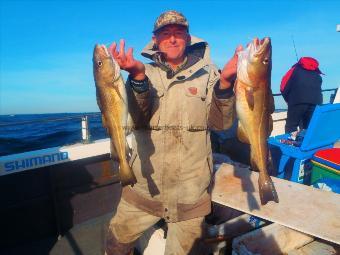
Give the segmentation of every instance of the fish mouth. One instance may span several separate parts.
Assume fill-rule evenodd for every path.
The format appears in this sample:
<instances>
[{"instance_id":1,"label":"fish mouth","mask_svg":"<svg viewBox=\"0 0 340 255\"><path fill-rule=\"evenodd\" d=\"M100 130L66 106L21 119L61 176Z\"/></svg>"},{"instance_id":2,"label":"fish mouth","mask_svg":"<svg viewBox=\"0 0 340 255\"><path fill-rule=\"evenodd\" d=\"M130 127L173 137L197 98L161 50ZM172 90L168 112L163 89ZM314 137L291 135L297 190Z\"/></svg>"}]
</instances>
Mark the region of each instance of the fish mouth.
<instances>
[{"instance_id":1,"label":"fish mouth","mask_svg":"<svg viewBox=\"0 0 340 255\"><path fill-rule=\"evenodd\" d=\"M248 47L249 47L250 53L249 57L254 61L256 61L261 60L264 65L268 65L270 61L271 43L271 41L269 37L266 37L261 40L260 40L257 38L256 38L252 41Z\"/></svg>"},{"instance_id":2,"label":"fish mouth","mask_svg":"<svg viewBox=\"0 0 340 255\"><path fill-rule=\"evenodd\" d=\"M270 47L271 41L269 37L266 37L261 40L260 40L257 38L254 39L251 45L252 51L255 57L261 56L262 55L267 51L268 51Z\"/></svg>"},{"instance_id":3,"label":"fish mouth","mask_svg":"<svg viewBox=\"0 0 340 255\"><path fill-rule=\"evenodd\" d=\"M110 54L106 46L104 45L102 45L96 44L95 49L96 54L101 58L105 58L110 57Z\"/></svg>"}]
</instances>

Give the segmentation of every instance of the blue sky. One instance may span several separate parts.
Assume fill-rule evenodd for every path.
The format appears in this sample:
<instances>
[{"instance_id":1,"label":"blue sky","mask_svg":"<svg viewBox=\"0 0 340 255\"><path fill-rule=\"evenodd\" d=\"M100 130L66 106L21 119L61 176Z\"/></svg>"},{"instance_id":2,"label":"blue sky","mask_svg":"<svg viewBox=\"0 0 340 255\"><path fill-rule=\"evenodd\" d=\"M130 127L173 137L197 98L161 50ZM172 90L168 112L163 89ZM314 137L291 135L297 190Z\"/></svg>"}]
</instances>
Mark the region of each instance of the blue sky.
<instances>
[{"instance_id":1,"label":"blue sky","mask_svg":"<svg viewBox=\"0 0 340 255\"><path fill-rule=\"evenodd\" d=\"M296 61L292 40L293 35L298 56L312 56L319 60L321 70L326 74L323 78L323 88L332 88L340 86L340 32L336 32L336 25L340 23L340 1L211 1L106 1L74 0L67 1L47 0L32 1L0 0L0 114L78 112L99 111L96 102L92 70L92 56L93 48L96 43L109 44L122 38L126 39L127 46L134 47L135 57L147 63L147 60L140 56L140 52L150 39L154 21L161 12L171 9L181 11L189 21L191 34L207 40L211 48L211 56L216 65L221 68L232 55L238 44L246 45L252 38L268 36L272 37L273 55L272 88L274 93L279 93L279 84L283 75ZM277 107L283 107L279 99Z\"/></svg>"}]
</instances>

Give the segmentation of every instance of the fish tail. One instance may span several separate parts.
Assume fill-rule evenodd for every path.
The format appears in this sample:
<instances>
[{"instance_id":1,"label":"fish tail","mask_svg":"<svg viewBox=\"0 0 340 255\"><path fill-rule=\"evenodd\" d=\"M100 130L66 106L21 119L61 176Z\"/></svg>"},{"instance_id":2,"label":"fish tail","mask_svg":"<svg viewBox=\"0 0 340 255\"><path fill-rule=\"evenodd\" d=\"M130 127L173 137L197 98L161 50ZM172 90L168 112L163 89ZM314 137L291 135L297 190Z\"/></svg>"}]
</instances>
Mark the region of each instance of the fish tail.
<instances>
[{"instance_id":1,"label":"fish tail","mask_svg":"<svg viewBox=\"0 0 340 255\"><path fill-rule=\"evenodd\" d=\"M123 161L125 162L121 162L120 165L119 170L120 180L121 184L123 187L129 185L133 186L137 181L135 176L131 168L126 160Z\"/></svg>"},{"instance_id":2,"label":"fish tail","mask_svg":"<svg viewBox=\"0 0 340 255\"><path fill-rule=\"evenodd\" d=\"M269 201L273 201L277 203L279 202L279 200L272 180L269 175L264 175L260 174L258 182L259 182L259 189L261 204L264 205L268 203Z\"/></svg>"}]
</instances>

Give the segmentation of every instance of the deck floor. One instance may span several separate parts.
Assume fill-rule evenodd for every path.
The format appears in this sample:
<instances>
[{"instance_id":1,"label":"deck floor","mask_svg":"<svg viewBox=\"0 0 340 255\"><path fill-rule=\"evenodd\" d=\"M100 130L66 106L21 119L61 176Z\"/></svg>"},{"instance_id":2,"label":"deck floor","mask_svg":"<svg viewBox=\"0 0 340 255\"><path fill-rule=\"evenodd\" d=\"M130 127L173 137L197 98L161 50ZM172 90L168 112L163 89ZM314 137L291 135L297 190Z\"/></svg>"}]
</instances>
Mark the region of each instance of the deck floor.
<instances>
[{"instance_id":1,"label":"deck floor","mask_svg":"<svg viewBox=\"0 0 340 255\"><path fill-rule=\"evenodd\" d=\"M104 255L104 245L105 237L109 222L113 214L110 213L103 216L96 218L90 220L72 228L71 230L56 243L52 249L49 254L52 255L58 255L62 254L67 255Z\"/></svg>"}]
</instances>

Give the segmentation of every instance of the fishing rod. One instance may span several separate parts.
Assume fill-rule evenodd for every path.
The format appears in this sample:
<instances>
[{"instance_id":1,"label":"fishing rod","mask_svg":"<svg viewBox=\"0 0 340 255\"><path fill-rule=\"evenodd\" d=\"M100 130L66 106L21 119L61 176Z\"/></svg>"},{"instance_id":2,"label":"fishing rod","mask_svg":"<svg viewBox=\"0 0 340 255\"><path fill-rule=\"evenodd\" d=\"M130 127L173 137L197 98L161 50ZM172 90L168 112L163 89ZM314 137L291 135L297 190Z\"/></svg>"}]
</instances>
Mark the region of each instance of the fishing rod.
<instances>
[{"instance_id":1,"label":"fishing rod","mask_svg":"<svg viewBox=\"0 0 340 255\"><path fill-rule=\"evenodd\" d=\"M296 57L296 58L298 62L298 57L296 48L294 38L292 34L291 36L293 44Z\"/></svg>"}]
</instances>

